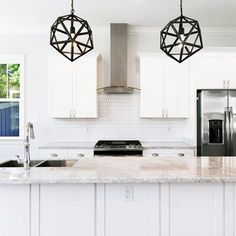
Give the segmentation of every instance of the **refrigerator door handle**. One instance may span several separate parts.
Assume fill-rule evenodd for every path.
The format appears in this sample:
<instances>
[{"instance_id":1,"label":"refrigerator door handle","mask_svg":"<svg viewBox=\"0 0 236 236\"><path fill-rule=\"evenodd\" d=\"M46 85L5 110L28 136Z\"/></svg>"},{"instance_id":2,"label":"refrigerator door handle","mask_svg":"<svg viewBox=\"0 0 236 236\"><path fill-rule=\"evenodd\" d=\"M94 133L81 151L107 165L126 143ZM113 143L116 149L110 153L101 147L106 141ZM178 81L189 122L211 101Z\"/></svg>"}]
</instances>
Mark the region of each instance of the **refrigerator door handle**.
<instances>
[{"instance_id":1,"label":"refrigerator door handle","mask_svg":"<svg viewBox=\"0 0 236 236\"><path fill-rule=\"evenodd\" d=\"M224 136L225 150L226 148L225 152L226 156L229 156L230 154L230 114L229 109L230 108L226 107L224 113Z\"/></svg>"},{"instance_id":2,"label":"refrigerator door handle","mask_svg":"<svg viewBox=\"0 0 236 236\"><path fill-rule=\"evenodd\" d=\"M233 142L234 144L233 140L234 124L233 109L232 107L229 107L229 121L230 137L230 154L232 157L233 153Z\"/></svg>"}]
</instances>

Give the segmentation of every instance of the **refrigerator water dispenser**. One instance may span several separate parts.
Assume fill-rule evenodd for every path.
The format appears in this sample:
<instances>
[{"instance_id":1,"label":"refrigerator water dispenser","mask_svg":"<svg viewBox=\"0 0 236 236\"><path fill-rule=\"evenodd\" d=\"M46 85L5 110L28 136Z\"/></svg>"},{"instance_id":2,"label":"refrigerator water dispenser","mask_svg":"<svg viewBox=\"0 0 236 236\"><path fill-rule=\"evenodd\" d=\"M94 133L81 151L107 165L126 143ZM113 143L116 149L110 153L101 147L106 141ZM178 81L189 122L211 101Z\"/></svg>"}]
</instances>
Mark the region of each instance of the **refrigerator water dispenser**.
<instances>
[{"instance_id":1,"label":"refrigerator water dispenser","mask_svg":"<svg viewBox=\"0 0 236 236\"><path fill-rule=\"evenodd\" d=\"M213 119L215 120L209 120L209 144L216 144L223 143L223 120L217 120Z\"/></svg>"}]
</instances>

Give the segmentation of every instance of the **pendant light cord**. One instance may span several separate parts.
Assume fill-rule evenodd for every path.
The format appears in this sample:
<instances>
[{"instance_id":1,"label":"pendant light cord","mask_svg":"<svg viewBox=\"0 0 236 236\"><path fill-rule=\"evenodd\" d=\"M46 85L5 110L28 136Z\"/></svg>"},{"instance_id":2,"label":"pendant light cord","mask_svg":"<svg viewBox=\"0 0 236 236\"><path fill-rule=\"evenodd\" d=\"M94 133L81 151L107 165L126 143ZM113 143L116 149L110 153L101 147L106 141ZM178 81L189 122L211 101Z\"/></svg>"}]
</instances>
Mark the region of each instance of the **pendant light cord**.
<instances>
[{"instance_id":1,"label":"pendant light cord","mask_svg":"<svg viewBox=\"0 0 236 236\"><path fill-rule=\"evenodd\" d=\"M74 0L71 0L71 13L73 14L75 12L74 7Z\"/></svg>"},{"instance_id":2,"label":"pendant light cord","mask_svg":"<svg viewBox=\"0 0 236 236\"><path fill-rule=\"evenodd\" d=\"M181 17L183 14L183 2L182 4L183 0L180 0L180 7Z\"/></svg>"}]
</instances>

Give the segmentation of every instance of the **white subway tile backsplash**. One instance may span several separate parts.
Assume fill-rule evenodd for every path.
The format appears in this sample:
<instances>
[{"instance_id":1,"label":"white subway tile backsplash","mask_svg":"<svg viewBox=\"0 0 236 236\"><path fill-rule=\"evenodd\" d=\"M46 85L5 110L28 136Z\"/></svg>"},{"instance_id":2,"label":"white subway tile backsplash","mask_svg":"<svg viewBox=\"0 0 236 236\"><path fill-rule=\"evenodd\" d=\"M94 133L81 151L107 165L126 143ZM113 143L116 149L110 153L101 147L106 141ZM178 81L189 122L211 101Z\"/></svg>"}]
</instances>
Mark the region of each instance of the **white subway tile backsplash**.
<instances>
[{"instance_id":1,"label":"white subway tile backsplash","mask_svg":"<svg viewBox=\"0 0 236 236\"><path fill-rule=\"evenodd\" d=\"M99 117L96 119L54 119L54 140L59 142L68 141L96 141L100 139L138 139L142 141L167 142L179 142L183 141L185 134L186 120L182 119L172 119L168 120L164 119L145 119L139 117L139 94L125 95L103 94L98 96L99 112Z\"/></svg>"}]
</instances>

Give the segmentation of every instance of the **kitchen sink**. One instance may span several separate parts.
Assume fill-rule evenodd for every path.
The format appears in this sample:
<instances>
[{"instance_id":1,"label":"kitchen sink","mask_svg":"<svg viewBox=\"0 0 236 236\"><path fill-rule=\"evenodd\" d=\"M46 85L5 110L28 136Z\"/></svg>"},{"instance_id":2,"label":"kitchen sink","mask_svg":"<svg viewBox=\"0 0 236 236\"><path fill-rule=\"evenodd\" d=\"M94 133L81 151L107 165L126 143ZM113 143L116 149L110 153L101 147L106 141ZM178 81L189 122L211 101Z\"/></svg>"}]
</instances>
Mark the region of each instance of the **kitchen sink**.
<instances>
[{"instance_id":1,"label":"kitchen sink","mask_svg":"<svg viewBox=\"0 0 236 236\"><path fill-rule=\"evenodd\" d=\"M36 166L37 167L71 167L79 160L48 160L44 161Z\"/></svg>"},{"instance_id":2,"label":"kitchen sink","mask_svg":"<svg viewBox=\"0 0 236 236\"><path fill-rule=\"evenodd\" d=\"M0 168L13 168L20 167L24 167L24 164L20 163L17 162L19 161L14 160L10 160L2 163L0 163ZM30 162L30 167L33 167L43 162L41 161L43 160L33 160L31 161Z\"/></svg>"}]
</instances>

